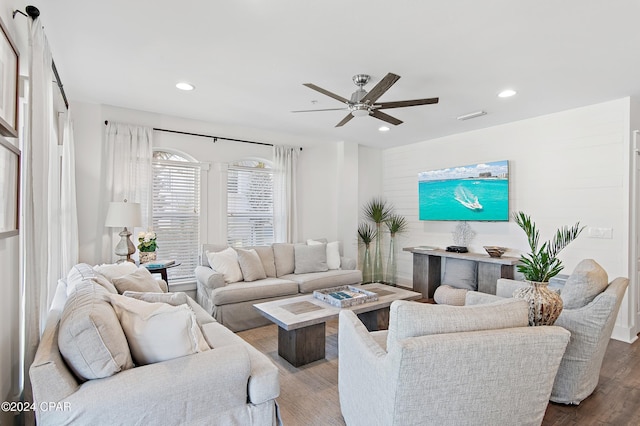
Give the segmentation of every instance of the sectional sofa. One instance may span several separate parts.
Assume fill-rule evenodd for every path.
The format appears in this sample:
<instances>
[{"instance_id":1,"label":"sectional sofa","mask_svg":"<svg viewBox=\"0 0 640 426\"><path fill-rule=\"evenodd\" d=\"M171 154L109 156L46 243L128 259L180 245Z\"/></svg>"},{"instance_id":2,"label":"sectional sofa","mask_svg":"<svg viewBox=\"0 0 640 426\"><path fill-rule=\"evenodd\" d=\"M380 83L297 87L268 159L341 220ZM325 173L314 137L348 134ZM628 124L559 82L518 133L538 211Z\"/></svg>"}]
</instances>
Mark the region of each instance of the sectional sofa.
<instances>
[{"instance_id":1,"label":"sectional sofa","mask_svg":"<svg viewBox=\"0 0 640 426\"><path fill-rule=\"evenodd\" d=\"M252 305L258 303L291 297L321 289L343 285L353 285L362 283L362 274L357 265L355 260L340 256L338 241L326 243L326 240L310 240L305 244L274 243L270 246L249 247L232 249L225 245L203 244L200 256L200 265L196 267L197 289L197 302L220 323L235 332L270 324ZM219 259L230 253L231 260L227 263L234 263L233 256L237 255L237 262L242 275L238 275L236 266L232 265L236 274L227 270L229 265ZM211 265L212 261L219 264Z\"/></svg>"}]
</instances>

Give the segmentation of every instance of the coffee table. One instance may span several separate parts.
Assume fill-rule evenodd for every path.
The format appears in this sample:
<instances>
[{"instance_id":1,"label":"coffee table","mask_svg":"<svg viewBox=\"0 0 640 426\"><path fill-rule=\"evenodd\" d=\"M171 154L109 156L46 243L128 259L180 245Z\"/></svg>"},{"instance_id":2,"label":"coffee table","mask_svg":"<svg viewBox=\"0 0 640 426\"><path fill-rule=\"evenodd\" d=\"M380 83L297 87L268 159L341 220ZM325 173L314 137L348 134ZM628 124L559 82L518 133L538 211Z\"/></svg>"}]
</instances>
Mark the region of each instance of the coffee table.
<instances>
[{"instance_id":1,"label":"coffee table","mask_svg":"<svg viewBox=\"0 0 640 426\"><path fill-rule=\"evenodd\" d=\"M358 286L378 294L378 300L349 307L343 308L336 307L317 299L311 294L261 303L253 305L260 313L271 321L278 325L278 354L283 358L296 367L325 358L325 330L327 321L338 317L340 309L349 309L357 314L362 322L370 331L387 328L389 319L389 307L394 300L412 300L421 298L423 294L398 287L393 287L378 283Z\"/></svg>"}]
</instances>

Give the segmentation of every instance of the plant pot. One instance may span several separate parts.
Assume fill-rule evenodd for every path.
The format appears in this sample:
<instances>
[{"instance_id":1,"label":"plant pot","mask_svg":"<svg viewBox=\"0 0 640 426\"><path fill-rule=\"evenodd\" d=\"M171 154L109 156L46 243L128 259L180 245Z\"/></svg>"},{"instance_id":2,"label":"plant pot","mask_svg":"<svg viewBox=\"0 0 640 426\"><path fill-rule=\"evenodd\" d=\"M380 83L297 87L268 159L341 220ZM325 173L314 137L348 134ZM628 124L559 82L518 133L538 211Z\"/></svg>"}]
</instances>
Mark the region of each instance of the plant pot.
<instances>
[{"instance_id":1,"label":"plant pot","mask_svg":"<svg viewBox=\"0 0 640 426\"><path fill-rule=\"evenodd\" d=\"M548 288L548 282L538 282L528 281L529 285L525 287L518 289L514 292L513 297L525 300L529 305L529 326L549 325L553 325L562 311L563 307L563 303L562 299L558 293Z\"/></svg>"},{"instance_id":2,"label":"plant pot","mask_svg":"<svg viewBox=\"0 0 640 426\"><path fill-rule=\"evenodd\" d=\"M152 252L139 252L139 259L141 264L149 263L149 262L157 260L156 259L156 252L154 251Z\"/></svg>"},{"instance_id":3,"label":"plant pot","mask_svg":"<svg viewBox=\"0 0 640 426\"><path fill-rule=\"evenodd\" d=\"M362 265L363 280L363 284L369 283L373 282L373 268L370 256L370 249L368 243L365 247L364 255Z\"/></svg>"}]
</instances>

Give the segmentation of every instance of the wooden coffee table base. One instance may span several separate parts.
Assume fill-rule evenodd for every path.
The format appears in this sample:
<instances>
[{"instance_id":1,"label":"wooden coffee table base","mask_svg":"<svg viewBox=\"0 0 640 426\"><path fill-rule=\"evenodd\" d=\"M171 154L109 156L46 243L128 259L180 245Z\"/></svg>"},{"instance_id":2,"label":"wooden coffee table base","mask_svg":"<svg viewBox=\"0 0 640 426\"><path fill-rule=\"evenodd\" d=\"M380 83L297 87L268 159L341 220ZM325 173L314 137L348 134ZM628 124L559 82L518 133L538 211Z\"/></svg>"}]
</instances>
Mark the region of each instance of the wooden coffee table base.
<instances>
[{"instance_id":1,"label":"wooden coffee table base","mask_svg":"<svg viewBox=\"0 0 640 426\"><path fill-rule=\"evenodd\" d=\"M278 326L278 354L294 366L297 367L325 358L325 322L288 331Z\"/></svg>"}]
</instances>

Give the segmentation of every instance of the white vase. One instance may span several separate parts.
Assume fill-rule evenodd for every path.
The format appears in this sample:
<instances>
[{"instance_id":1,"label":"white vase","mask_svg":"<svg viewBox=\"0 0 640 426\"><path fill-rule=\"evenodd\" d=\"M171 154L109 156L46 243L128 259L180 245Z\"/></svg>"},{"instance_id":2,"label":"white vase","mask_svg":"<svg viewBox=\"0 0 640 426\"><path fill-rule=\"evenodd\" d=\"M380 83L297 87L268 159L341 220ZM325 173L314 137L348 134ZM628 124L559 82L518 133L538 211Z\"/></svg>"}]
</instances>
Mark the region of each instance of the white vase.
<instances>
[{"instance_id":1,"label":"white vase","mask_svg":"<svg viewBox=\"0 0 640 426\"><path fill-rule=\"evenodd\" d=\"M154 251L152 252L139 252L139 259L141 264L149 263L149 262L157 260L156 259L156 252Z\"/></svg>"},{"instance_id":2,"label":"white vase","mask_svg":"<svg viewBox=\"0 0 640 426\"><path fill-rule=\"evenodd\" d=\"M563 307L563 303L562 299L558 293L548 288L548 282L538 282L528 281L529 285L516 290L513 295L514 298L522 299L528 302L529 306L529 326L549 325L553 325L562 311Z\"/></svg>"}]
</instances>

